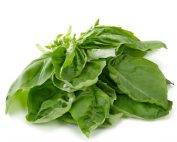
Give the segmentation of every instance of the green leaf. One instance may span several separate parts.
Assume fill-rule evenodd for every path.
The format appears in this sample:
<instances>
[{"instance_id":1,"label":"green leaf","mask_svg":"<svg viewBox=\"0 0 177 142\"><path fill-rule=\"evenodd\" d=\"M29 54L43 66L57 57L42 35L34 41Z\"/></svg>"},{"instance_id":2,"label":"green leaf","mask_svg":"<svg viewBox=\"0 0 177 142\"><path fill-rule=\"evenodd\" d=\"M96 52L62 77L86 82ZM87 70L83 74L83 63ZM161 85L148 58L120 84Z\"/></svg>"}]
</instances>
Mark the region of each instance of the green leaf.
<instances>
[{"instance_id":1,"label":"green leaf","mask_svg":"<svg viewBox=\"0 0 177 142\"><path fill-rule=\"evenodd\" d=\"M80 75L82 71L85 66L87 59L87 57L83 49L80 49L76 47L72 47L72 45L70 50L70 47L67 51L67 55L64 63L62 67L60 73L60 77L61 75L62 80L65 80L69 82L74 78Z\"/></svg>"},{"instance_id":2,"label":"green leaf","mask_svg":"<svg viewBox=\"0 0 177 142\"><path fill-rule=\"evenodd\" d=\"M94 84L98 81L98 77L101 73L106 64L106 61L104 60L92 60L94 61L87 62L87 63L79 76L71 80L70 85L74 88L72 89L78 90L82 89L86 87L90 86Z\"/></svg>"},{"instance_id":3,"label":"green leaf","mask_svg":"<svg viewBox=\"0 0 177 142\"><path fill-rule=\"evenodd\" d=\"M15 81L10 88L8 92L8 94L6 100L6 112L8 112L15 111L11 105L16 102L18 102L17 101L16 97L19 98L23 97L22 96L20 97L17 95L23 95L23 93L18 93L21 92L29 92L27 91L34 87L42 84L47 80L50 78L53 73L53 66L50 58L48 54L44 54L44 55L40 57L41 58L35 60L28 65L21 74ZM27 101L23 99L24 102L20 102L23 103L27 103L25 102ZM19 101L23 101L20 99L19 99ZM15 98L16 100L14 103ZM26 93L25 94L26 96Z\"/></svg>"},{"instance_id":4,"label":"green leaf","mask_svg":"<svg viewBox=\"0 0 177 142\"><path fill-rule=\"evenodd\" d=\"M27 120L32 122L35 123L41 123L48 122L57 118L69 111L69 109L70 109L75 97L73 93L71 93L65 92L53 86L53 84L51 80L48 80L48 81L41 85L42 86L37 86L31 89L28 96L28 114L26 117Z\"/></svg>"},{"instance_id":5,"label":"green leaf","mask_svg":"<svg viewBox=\"0 0 177 142\"><path fill-rule=\"evenodd\" d=\"M90 86L92 87L88 87L85 91L80 91L76 93L77 97L71 108L70 112L72 116L79 126L83 133L87 136L95 129L101 125L105 120L108 117L109 113L110 103L108 95L106 94L101 90L95 86Z\"/></svg>"},{"instance_id":6,"label":"green leaf","mask_svg":"<svg viewBox=\"0 0 177 142\"><path fill-rule=\"evenodd\" d=\"M97 48L113 48L118 47L122 44L128 43L131 44L135 42L133 41L139 41L139 39L133 35L134 34L129 31L125 30L119 27L109 26L96 26L92 28L87 32L85 33L77 40L77 42L80 48L90 49Z\"/></svg>"},{"instance_id":7,"label":"green leaf","mask_svg":"<svg viewBox=\"0 0 177 142\"><path fill-rule=\"evenodd\" d=\"M154 104L139 102L137 102L131 99L126 95L118 95L118 99L115 101L113 109L115 114L115 112L120 113L120 112L122 113L126 116L131 117L143 119L156 119L166 115L170 112L168 111L171 110L172 104L172 102L170 101L168 101L168 105L167 109L165 109L161 107Z\"/></svg>"},{"instance_id":8,"label":"green leaf","mask_svg":"<svg viewBox=\"0 0 177 142\"><path fill-rule=\"evenodd\" d=\"M161 106L164 108L168 107L167 95L167 91L166 80L164 76L156 64L143 58L138 57L124 56L119 56L109 62L108 67L110 73L110 77L116 82L118 87L122 92L126 94L132 99L139 102L147 102Z\"/></svg>"},{"instance_id":9,"label":"green leaf","mask_svg":"<svg viewBox=\"0 0 177 142\"><path fill-rule=\"evenodd\" d=\"M146 54L146 51L153 50L165 47L166 49L166 45L163 42L159 41L141 41L136 37L129 31L123 29L119 27L109 26L96 26L94 27L93 27L87 32L83 34L82 35L77 41L77 45L81 48L88 49L100 49L104 48L105 49L110 48L114 48L118 49L120 46L124 45L128 48L124 49L130 54L132 52L136 52L131 54L138 56L136 54L143 56ZM128 51L131 50L130 52Z\"/></svg>"},{"instance_id":10,"label":"green leaf","mask_svg":"<svg viewBox=\"0 0 177 142\"><path fill-rule=\"evenodd\" d=\"M56 73L52 75L52 79L54 86L55 86L60 89L64 91L71 92L76 91L73 89L65 83L62 79L60 75L61 71L61 69L65 61L66 55L66 48L62 47L63 46L59 46L55 48L54 49L52 53L52 62L54 66L55 72Z\"/></svg>"}]
</instances>

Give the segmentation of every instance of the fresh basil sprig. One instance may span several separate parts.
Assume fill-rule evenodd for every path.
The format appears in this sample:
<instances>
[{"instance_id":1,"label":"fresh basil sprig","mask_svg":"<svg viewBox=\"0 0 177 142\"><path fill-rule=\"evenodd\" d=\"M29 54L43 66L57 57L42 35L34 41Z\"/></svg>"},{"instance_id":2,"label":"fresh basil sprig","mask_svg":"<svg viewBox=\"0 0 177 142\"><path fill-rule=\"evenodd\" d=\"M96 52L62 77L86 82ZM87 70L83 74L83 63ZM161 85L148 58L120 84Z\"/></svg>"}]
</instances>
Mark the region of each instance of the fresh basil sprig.
<instances>
[{"instance_id":1,"label":"fresh basil sprig","mask_svg":"<svg viewBox=\"0 0 177 142\"><path fill-rule=\"evenodd\" d=\"M77 40L76 36L71 34L71 27L66 35L60 34L57 37L50 45L46 46L46 50L43 55L29 64L11 86L8 92L6 102L6 112L8 113L16 111L17 107L27 108L28 112L26 119L33 123L43 123L58 119L69 123L73 123L79 126L82 132L88 137L92 131L99 127L107 127L114 124L119 118L130 117L147 120L159 118L168 114L172 107L172 102L168 100L167 92L168 90L167 86L173 83L166 79L156 64L144 58L144 57L149 51L167 47L162 41L142 41L136 37L133 33L119 27L111 26L100 26L98 21L87 31L81 34Z\"/></svg>"}]
</instances>

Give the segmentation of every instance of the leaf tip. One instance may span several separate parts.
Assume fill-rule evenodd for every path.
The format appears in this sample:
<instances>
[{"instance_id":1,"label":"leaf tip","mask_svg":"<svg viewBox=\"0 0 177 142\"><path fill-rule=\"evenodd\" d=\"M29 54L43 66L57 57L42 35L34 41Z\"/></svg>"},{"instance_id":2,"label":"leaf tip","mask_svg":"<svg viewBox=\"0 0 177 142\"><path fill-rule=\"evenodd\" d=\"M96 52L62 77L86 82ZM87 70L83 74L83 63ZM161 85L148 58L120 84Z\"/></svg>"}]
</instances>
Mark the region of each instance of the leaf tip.
<instances>
[{"instance_id":1,"label":"leaf tip","mask_svg":"<svg viewBox=\"0 0 177 142\"><path fill-rule=\"evenodd\" d=\"M95 23L94 26L94 27L99 25L99 20L100 22L99 18L98 18Z\"/></svg>"},{"instance_id":2,"label":"leaf tip","mask_svg":"<svg viewBox=\"0 0 177 142\"><path fill-rule=\"evenodd\" d=\"M168 49L166 44L162 42L163 47L166 49Z\"/></svg>"}]
</instances>

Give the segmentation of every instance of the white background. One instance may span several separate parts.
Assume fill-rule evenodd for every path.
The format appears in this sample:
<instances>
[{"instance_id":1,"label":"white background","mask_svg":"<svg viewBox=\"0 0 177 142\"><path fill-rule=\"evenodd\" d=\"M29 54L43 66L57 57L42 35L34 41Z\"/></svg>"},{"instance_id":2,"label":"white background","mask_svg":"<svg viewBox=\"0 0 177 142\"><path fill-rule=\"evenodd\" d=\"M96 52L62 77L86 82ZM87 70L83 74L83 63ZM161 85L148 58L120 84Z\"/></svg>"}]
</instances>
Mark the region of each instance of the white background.
<instances>
[{"instance_id":1,"label":"white background","mask_svg":"<svg viewBox=\"0 0 177 142\"><path fill-rule=\"evenodd\" d=\"M169 98L174 102L173 109L167 117L154 121L146 121L130 119L122 120L115 126L102 130L97 130L91 135L89 139L84 136L76 126L67 124L63 124L55 121L48 124L40 125L34 125L27 122L26 121L23 113L19 113L13 116L5 115L5 98L10 85L29 62L40 55L40 52L35 48L35 44L38 43L45 45L51 42L58 33L65 33L71 24L73 28L73 32L78 33L86 30L94 23L97 18L100 18L101 24L120 26L126 29L133 31L137 36L143 40L161 40L167 44L168 49L162 49L149 56L149 58L156 62L162 70L168 79L169 79L177 85L177 12L177 7L176 0L121 0L87 0L89 1L81 0L27 0L0 0L0 142L35 142L39 141L44 142L50 141L81 142L81 141L100 142L116 141L123 142L133 141L140 142L168 142L166 141L177 142L177 91L176 86L171 87L169 91Z\"/></svg>"}]
</instances>

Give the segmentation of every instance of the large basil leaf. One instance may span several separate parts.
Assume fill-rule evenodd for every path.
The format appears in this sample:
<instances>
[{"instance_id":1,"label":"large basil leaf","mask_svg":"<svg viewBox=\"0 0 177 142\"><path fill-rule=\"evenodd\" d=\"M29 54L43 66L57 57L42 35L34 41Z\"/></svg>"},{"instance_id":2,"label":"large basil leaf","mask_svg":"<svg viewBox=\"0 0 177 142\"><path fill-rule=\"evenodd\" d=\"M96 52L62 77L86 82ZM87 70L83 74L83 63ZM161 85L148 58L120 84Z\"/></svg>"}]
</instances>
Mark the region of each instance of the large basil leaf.
<instances>
[{"instance_id":1,"label":"large basil leaf","mask_svg":"<svg viewBox=\"0 0 177 142\"><path fill-rule=\"evenodd\" d=\"M74 102L70 111L70 112L72 116L79 126L83 133L87 136L89 136L90 132L91 132L102 124L103 124L106 118L108 117L109 113L110 103L108 95L106 94L101 90L95 86L90 86L92 87L88 87L85 91L80 91L76 93L77 97L75 102Z\"/></svg>"},{"instance_id":2,"label":"large basil leaf","mask_svg":"<svg viewBox=\"0 0 177 142\"><path fill-rule=\"evenodd\" d=\"M53 84L51 80L48 80L48 81L41 85L42 86L37 86L33 88L29 91L28 100L28 115L26 116L27 120L36 123L42 123L50 121L55 119L61 116L65 113L70 109L75 97L73 93L69 93L61 90L53 86Z\"/></svg>"},{"instance_id":3,"label":"large basil leaf","mask_svg":"<svg viewBox=\"0 0 177 142\"><path fill-rule=\"evenodd\" d=\"M47 80L50 78L53 73L53 66L51 60L51 59L48 54L46 54L44 55L38 59L35 60L28 65L21 74L12 85L9 90L8 93L8 95L6 101L6 112L13 111L13 107L18 104L17 103L19 100L19 103L26 103L26 99L21 99L19 98L24 98L23 96L19 97L18 95L26 95L29 89L42 84ZM21 92L25 92L26 93L23 93ZM18 98L20 99L17 99ZM22 101L24 102L21 102Z\"/></svg>"},{"instance_id":4,"label":"large basil leaf","mask_svg":"<svg viewBox=\"0 0 177 142\"><path fill-rule=\"evenodd\" d=\"M118 47L122 44L127 43L131 44L132 43L135 41L139 41L139 39L134 36L133 33L130 32L119 27L109 26L96 26L90 30L82 35L78 40L77 42L80 48L87 48L85 49L94 48L111 48Z\"/></svg>"},{"instance_id":5,"label":"large basil leaf","mask_svg":"<svg viewBox=\"0 0 177 142\"><path fill-rule=\"evenodd\" d=\"M131 98L136 101L143 102L147 102L161 106L165 108L169 107L168 106L167 95L167 89L166 80L164 76L156 64L149 61L145 59L140 57L123 56L119 56L109 62L108 67L110 75L111 78L116 82L118 87L122 92L126 94Z\"/></svg>"},{"instance_id":6,"label":"large basil leaf","mask_svg":"<svg viewBox=\"0 0 177 142\"><path fill-rule=\"evenodd\" d=\"M172 102L170 101L168 101L168 105L167 109L165 109L161 107L154 104L139 102L137 102L131 99L126 95L118 95L118 99L115 101L113 109L114 113L117 112L117 113L122 112L125 116L137 118L146 119L154 119L167 115L172 106Z\"/></svg>"}]
</instances>

